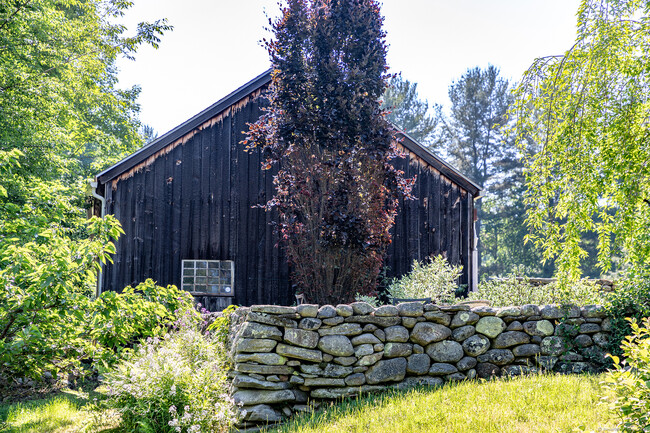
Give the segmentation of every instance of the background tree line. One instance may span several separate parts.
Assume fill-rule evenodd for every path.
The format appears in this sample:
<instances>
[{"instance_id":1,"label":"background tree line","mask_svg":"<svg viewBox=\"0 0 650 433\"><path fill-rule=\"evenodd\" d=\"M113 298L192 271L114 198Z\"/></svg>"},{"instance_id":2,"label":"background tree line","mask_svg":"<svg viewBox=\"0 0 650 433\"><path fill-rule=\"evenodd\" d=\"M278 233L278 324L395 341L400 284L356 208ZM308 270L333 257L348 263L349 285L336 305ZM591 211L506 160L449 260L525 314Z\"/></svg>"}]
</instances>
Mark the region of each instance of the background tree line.
<instances>
[{"instance_id":1,"label":"background tree line","mask_svg":"<svg viewBox=\"0 0 650 433\"><path fill-rule=\"evenodd\" d=\"M521 135L527 144L525 151L517 146L512 130L515 120L512 110L515 84L501 77L498 68L490 65L486 68L472 67L449 86L450 108L446 111L441 104L430 104L418 97L417 84L398 75L394 77L384 95L383 107L388 110L387 119L442 157L474 181L483 187L482 197L476 204L478 215L477 228L480 270L481 276L494 276L512 273L529 276L552 277L556 268L553 259L544 260L542 249L527 241L529 229L526 223L527 206L525 202L526 185L524 171L524 157L533 155L539 151L539 143L529 135ZM588 232L581 243L588 253L581 264L583 276L598 277L602 274L597 267L596 236Z\"/></svg>"}]
</instances>

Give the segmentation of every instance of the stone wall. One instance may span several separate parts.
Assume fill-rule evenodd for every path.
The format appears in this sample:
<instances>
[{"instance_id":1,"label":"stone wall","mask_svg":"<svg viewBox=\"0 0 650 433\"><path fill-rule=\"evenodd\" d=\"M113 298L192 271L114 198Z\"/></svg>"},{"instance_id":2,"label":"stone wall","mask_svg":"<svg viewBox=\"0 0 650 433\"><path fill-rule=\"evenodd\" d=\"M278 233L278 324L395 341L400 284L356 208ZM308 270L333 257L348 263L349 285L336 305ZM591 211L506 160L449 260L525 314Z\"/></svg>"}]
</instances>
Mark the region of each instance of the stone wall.
<instances>
[{"instance_id":1,"label":"stone wall","mask_svg":"<svg viewBox=\"0 0 650 433\"><path fill-rule=\"evenodd\" d=\"M412 302L374 308L366 303L359 302L348 305L329 306L303 305L295 307L260 305L237 310L233 328L232 353L234 365L232 397L241 408L244 426L279 422L293 413L314 409L324 400L383 390L389 387L404 388L417 385L439 386L446 382L549 370L566 373L577 373L601 369L608 340L609 322L600 306L564 307L554 305L496 308L464 305L442 306Z\"/></svg>"}]
</instances>

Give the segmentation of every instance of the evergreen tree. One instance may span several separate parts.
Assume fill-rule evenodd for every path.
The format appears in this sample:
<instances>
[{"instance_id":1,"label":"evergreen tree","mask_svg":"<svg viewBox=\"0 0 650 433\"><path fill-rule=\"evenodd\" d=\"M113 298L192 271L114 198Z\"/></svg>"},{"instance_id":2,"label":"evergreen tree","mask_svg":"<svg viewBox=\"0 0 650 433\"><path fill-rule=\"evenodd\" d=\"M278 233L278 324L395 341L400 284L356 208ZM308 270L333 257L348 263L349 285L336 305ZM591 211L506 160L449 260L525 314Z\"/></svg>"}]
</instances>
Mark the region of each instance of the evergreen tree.
<instances>
[{"instance_id":1,"label":"evergreen tree","mask_svg":"<svg viewBox=\"0 0 650 433\"><path fill-rule=\"evenodd\" d=\"M385 118L417 141L427 146L432 144L437 125L436 117L430 116L428 101L419 99L417 89L417 83L411 82L398 75L391 78L389 85L384 93L382 107L386 112ZM432 107L436 112L440 110L439 106Z\"/></svg>"},{"instance_id":2,"label":"evergreen tree","mask_svg":"<svg viewBox=\"0 0 650 433\"><path fill-rule=\"evenodd\" d=\"M505 141L504 128L507 122L507 113L512 101L512 97L508 81L499 76L499 70L492 65L483 70L477 67L469 70L456 82L452 83L449 90L449 96L452 104L450 118L441 115L441 132L434 143L434 148L438 150L454 164L462 172L487 189L484 194L490 190L490 185L497 177L508 160L512 161L516 159L516 148ZM485 217L481 201L475 204L479 219L476 225L476 233L478 237L479 267L484 249L480 234L480 224Z\"/></svg>"}]
</instances>

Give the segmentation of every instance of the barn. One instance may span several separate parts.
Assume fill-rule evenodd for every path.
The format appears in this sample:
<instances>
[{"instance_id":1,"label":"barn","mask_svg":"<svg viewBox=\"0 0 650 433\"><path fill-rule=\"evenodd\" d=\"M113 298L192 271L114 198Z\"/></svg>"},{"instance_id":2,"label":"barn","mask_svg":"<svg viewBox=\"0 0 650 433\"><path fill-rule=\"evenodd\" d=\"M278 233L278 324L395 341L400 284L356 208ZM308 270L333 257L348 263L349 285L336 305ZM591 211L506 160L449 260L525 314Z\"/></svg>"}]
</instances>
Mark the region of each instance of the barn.
<instances>
[{"instance_id":1,"label":"barn","mask_svg":"<svg viewBox=\"0 0 650 433\"><path fill-rule=\"evenodd\" d=\"M268 101L263 96L272 78L267 71L141 149L96 176L93 195L96 199L95 214L113 214L121 223L125 233L117 242L113 262L103 266L98 291L117 291L150 278L162 285L173 284L193 293L204 305L215 310L231 303L240 305L263 304L293 304L295 300L288 267L273 224L277 215L254 206L268 201L273 194L273 170L261 170L259 152L247 152L241 143L248 123L255 123ZM385 263L387 277L400 276L408 272L414 259L422 259L435 254L444 254L451 263L464 266L460 282L471 290L477 284L477 275L474 201L479 197L480 187L411 138L397 130L396 136L406 157L395 159L393 163L409 177L418 176L412 192L414 199L401 201Z\"/></svg>"}]
</instances>

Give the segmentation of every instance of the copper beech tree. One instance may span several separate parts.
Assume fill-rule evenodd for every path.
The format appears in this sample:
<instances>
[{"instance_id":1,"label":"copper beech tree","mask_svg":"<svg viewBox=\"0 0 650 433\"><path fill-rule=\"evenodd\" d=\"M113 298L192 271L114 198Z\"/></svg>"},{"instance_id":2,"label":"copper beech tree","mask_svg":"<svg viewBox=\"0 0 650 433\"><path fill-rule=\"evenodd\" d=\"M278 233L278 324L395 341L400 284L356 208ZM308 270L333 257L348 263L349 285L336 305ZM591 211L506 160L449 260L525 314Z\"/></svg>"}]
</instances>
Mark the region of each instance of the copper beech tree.
<instances>
[{"instance_id":1,"label":"copper beech tree","mask_svg":"<svg viewBox=\"0 0 650 433\"><path fill-rule=\"evenodd\" d=\"M260 120L251 126L246 142L249 148L257 147L263 154L263 170L277 165L279 171L274 180L276 193L264 206L279 211L279 228L292 272L292 281L310 302L325 303L349 302L358 294L374 294L386 249L391 241L390 229L394 222L399 194L408 193L413 180L406 180L390 163L397 153L390 124L384 119L380 99L387 85L386 44L378 2L367 0L290 0L282 6L280 18L270 23L274 38L264 42L271 59L273 70L269 95L270 105Z\"/></svg>"}]
</instances>

